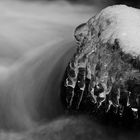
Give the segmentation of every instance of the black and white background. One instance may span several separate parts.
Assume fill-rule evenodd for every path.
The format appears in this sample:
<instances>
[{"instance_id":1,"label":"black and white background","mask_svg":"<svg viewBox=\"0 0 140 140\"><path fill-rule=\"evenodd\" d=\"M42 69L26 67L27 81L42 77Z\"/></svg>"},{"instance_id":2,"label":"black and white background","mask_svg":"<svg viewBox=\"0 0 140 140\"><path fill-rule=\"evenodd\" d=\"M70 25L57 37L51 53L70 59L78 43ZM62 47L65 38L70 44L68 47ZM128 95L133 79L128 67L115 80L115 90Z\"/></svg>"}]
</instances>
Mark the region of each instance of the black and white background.
<instances>
[{"instance_id":1,"label":"black and white background","mask_svg":"<svg viewBox=\"0 0 140 140\"><path fill-rule=\"evenodd\" d=\"M60 101L60 87L65 68L69 60L72 56L76 48L76 46L73 35L74 30L76 26L86 21L93 16L103 8L109 5L118 4L125 4L139 8L140 4L139 0L70 0L66 1L60 0L8 0L1 0L0 3L0 140L78 140L120 140L139 139L139 133L131 132L130 133L115 129L107 129L107 128L89 120L83 116L66 116Z\"/></svg>"}]
</instances>

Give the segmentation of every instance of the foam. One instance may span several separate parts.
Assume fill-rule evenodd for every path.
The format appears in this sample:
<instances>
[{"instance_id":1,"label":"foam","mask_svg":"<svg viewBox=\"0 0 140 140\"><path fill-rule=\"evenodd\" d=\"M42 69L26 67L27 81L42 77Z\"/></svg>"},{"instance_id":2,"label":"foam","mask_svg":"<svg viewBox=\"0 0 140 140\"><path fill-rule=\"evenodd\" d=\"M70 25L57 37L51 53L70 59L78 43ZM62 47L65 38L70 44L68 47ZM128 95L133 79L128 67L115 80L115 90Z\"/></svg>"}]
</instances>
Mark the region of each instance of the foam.
<instances>
[{"instance_id":1,"label":"foam","mask_svg":"<svg viewBox=\"0 0 140 140\"><path fill-rule=\"evenodd\" d=\"M114 5L116 6L111 6L102 10L99 14L95 16L94 25L94 27L98 34L100 31L100 36L99 38L101 42L105 43L109 42L110 44L114 44L115 39L118 39L119 41L120 46L125 53L129 53L135 56L139 55L140 53L140 10L130 7L123 5Z\"/></svg>"}]
</instances>

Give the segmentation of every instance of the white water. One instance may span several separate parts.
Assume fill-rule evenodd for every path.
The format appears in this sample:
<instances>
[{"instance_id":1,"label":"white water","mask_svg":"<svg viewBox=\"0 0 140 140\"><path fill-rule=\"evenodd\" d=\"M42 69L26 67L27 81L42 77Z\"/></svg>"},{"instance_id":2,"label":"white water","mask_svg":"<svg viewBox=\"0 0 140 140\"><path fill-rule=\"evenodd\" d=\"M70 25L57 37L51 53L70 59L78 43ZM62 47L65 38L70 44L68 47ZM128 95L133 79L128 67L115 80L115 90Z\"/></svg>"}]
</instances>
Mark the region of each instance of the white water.
<instances>
[{"instance_id":1,"label":"white water","mask_svg":"<svg viewBox=\"0 0 140 140\"><path fill-rule=\"evenodd\" d=\"M9 0L1 0L0 3L0 140L77 140L77 138L90 140L94 138L103 140L107 139L120 140L128 138L139 139L137 135L133 136L130 134L122 135L100 126L81 117L72 118L68 116L64 117L64 113L59 98L61 80L67 63L75 50L75 45L73 35L74 28L81 23L86 21L97 12L98 8L76 5L72 5L68 3L60 1L56 3L48 2L41 3L37 2L28 2Z\"/></svg>"},{"instance_id":2,"label":"white water","mask_svg":"<svg viewBox=\"0 0 140 140\"><path fill-rule=\"evenodd\" d=\"M0 1L0 129L7 131L31 130L31 129L39 124L43 121L49 121L64 114L59 98L61 80L66 66L68 61L72 55L75 49L75 45L73 40L73 32L75 27L79 24L88 20L94 14L97 9L92 7L92 8L85 6L73 6L65 2L53 3L40 3L34 2L34 3L18 1L5 1ZM3 133L1 133L0 140L2 140Z\"/></svg>"}]
</instances>

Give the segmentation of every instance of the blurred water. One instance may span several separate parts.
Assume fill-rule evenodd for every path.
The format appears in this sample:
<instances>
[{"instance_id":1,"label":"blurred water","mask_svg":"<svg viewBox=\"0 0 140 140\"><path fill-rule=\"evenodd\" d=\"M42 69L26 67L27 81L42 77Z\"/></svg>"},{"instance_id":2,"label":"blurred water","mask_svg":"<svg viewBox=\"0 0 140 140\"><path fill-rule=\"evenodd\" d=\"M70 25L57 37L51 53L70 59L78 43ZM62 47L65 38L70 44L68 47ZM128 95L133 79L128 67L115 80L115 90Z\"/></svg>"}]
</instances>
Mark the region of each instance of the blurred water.
<instances>
[{"instance_id":1,"label":"blurred water","mask_svg":"<svg viewBox=\"0 0 140 140\"><path fill-rule=\"evenodd\" d=\"M73 33L74 29L79 23L87 21L91 16L93 16L98 9L95 7L91 7L80 5L72 5L66 2L50 2L46 3L38 2L32 3L21 1L13 1L8 0L4 1L0 1L0 130L10 131L29 130L34 127L38 125L41 121L49 121L63 114L63 110L59 99L60 85L63 74L68 61L72 55L75 50L75 45L73 39Z\"/></svg>"},{"instance_id":2,"label":"blurred water","mask_svg":"<svg viewBox=\"0 0 140 140\"><path fill-rule=\"evenodd\" d=\"M73 34L74 28L81 23L86 21L100 10L100 8L94 5L90 6L70 3L65 1L56 1L54 2L50 1L46 2L42 1L35 1L31 0L30 2L26 0L1 0L0 3L0 132L0 140L39 140L54 139L59 140L68 139L72 140L75 139L92 139L93 137L96 139L114 139L119 140L126 139L126 137L119 135L115 131L115 136L113 131L105 132L107 130L94 123L94 125L86 119L64 117L63 119L59 119L64 113L59 98L60 87L61 81L66 65L76 49L76 45L74 41ZM131 139L133 136L128 135L127 138Z\"/></svg>"}]
</instances>

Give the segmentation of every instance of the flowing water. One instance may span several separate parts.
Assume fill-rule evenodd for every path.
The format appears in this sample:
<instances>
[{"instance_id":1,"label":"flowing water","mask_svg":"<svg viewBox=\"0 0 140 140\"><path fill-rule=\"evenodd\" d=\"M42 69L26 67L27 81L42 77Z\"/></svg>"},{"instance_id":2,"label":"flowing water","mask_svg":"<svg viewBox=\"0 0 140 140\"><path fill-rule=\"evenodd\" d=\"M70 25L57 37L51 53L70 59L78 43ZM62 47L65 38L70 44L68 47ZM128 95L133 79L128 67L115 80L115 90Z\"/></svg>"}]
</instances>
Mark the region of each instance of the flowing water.
<instances>
[{"instance_id":1,"label":"flowing water","mask_svg":"<svg viewBox=\"0 0 140 140\"><path fill-rule=\"evenodd\" d=\"M63 1L57 2L39 2L17 1L12 1L4 0L0 2L0 130L2 131L0 135L0 140L5 139L14 139L19 137L10 131L16 132L20 131L27 131L31 130L39 125L43 122L43 124L48 122L63 115L64 113L59 97L60 91L60 86L63 74L68 61L72 55L76 48L73 37L73 33L74 29L79 23L84 22L89 19L89 17L94 14L92 13L97 11L97 8L90 7L84 6L75 6ZM9 135L6 133L9 131Z\"/></svg>"},{"instance_id":2,"label":"flowing water","mask_svg":"<svg viewBox=\"0 0 140 140\"><path fill-rule=\"evenodd\" d=\"M1 0L0 3L0 140L65 140L90 139L114 139L118 140L127 139L122 135L116 135L117 132L110 130L109 132L105 129L94 122L90 121L84 117L72 117L64 116L64 111L60 101L60 85L66 65L76 49L76 45L73 36L74 28L78 25L88 20L92 16L100 10L97 7L93 6L92 7L80 5L74 5L65 1L51 2L24 1L20 0L19 1L13 0ZM131 139L132 135L127 134L127 138Z\"/></svg>"}]
</instances>

